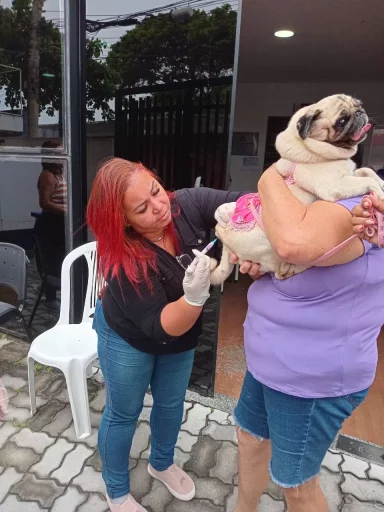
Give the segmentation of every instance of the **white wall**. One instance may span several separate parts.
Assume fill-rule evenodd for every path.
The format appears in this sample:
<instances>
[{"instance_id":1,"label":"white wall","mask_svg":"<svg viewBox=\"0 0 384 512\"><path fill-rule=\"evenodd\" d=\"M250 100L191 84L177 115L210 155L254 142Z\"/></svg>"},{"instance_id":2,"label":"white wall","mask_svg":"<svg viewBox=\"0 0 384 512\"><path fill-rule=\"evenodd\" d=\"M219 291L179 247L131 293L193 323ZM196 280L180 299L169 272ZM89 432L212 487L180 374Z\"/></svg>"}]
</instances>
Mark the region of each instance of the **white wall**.
<instances>
[{"instance_id":1,"label":"white wall","mask_svg":"<svg viewBox=\"0 0 384 512\"><path fill-rule=\"evenodd\" d=\"M40 163L20 161L0 161L0 231L11 230L30 229L34 227L35 219L31 216L31 212L37 212L41 211L39 204L37 185L37 181L42 168Z\"/></svg>"},{"instance_id":2,"label":"white wall","mask_svg":"<svg viewBox=\"0 0 384 512\"><path fill-rule=\"evenodd\" d=\"M31 216L31 212L41 212L39 201L37 187L37 181L42 169L41 163L21 160L0 160L0 231L27 229L32 229L36 220ZM101 161L114 154L114 139L111 137L91 137L87 139L87 149L88 153L87 158L88 188L90 189L98 167Z\"/></svg>"},{"instance_id":3,"label":"white wall","mask_svg":"<svg viewBox=\"0 0 384 512\"><path fill-rule=\"evenodd\" d=\"M23 116L6 113L0 113L0 132L8 132L23 133Z\"/></svg>"},{"instance_id":4,"label":"white wall","mask_svg":"<svg viewBox=\"0 0 384 512\"><path fill-rule=\"evenodd\" d=\"M311 103L331 94L345 93L353 95L361 99L369 115L381 124L384 124L384 83L358 83L352 84L340 83L238 83L236 93L234 131L247 132L259 132L259 144L260 172L241 170L243 156L231 156L230 173L232 180L230 188L234 190L254 190L263 168L267 122L269 116L292 116L294 104Z\"/></svg>"}]
</instances>

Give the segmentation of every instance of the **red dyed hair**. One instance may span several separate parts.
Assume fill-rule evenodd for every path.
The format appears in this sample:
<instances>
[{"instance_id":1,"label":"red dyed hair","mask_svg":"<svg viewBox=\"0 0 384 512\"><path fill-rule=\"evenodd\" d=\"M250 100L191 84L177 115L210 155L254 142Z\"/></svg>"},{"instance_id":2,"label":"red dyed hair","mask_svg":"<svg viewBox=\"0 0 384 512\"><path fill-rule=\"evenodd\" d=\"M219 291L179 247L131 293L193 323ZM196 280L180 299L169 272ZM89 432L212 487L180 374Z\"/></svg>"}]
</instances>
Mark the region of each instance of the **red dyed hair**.
<instances>
[{"instance_id":1,"label":"red dyed hair","mask_svg":"<svg viewBox=\"0 0 384 512\"><path fill-rule=\"evenodd\" d=\"M128 279L134 286L137 291L139 283L146 282L149 288L153 288L149 279L149 268L157 271L156 258L156 253L149 243L140 235L134 232L126 233L126 223L123 204L125 192L130 185L132 174L139 172L145 172L152 176L155 180L159 181L157 176L140 163L135 163L119 158L112 158L101 164L93 184L87 208L87 222L94 233L97 241L98 267L100 273L104 279L114 277L120 278L120 270L124 271ZM173 242L177 253L180 253L179 245L173 221L166 227L166 232ZM176 202L174 193L169 193L171 204ZM178 213L177 209L172 216Z\"/></svg>"}]
</instances>

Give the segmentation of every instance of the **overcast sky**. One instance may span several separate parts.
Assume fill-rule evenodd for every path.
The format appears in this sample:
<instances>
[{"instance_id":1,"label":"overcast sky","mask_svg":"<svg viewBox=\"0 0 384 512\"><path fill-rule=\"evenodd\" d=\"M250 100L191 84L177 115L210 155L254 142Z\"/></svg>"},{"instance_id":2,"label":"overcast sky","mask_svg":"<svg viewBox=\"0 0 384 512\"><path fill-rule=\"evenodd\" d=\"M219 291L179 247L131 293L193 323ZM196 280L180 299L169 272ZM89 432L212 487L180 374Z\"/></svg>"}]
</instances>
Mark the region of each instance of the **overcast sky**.
<instances>
[{"instance_id":1,"label":"overcast sky","mask_svg":"<svg viewBox=\"0 0 384 512\"><path fill-rule=\"evenodd\" d=\"M172 0L87 0L87 17L91 19L98 19L109 16L128 14L165 5L172 3ZM44 7L46 18L57 20L60 16L65 0L46 0ZM103 30L99 33L99 37L105 39L109 44L115 42L126 32L127 28L121 28L117 27ZM13 0L0 0L0 6L10 7Z\"/></svg>"},{"instance_id":2,"label":"overcast sky","mask_svg":"<svg viewBox=\"0 0 384 512\"><path fill-rule=\"evenodd\" d=\"M108 0L107 2L104 0L87 0L87 16L91 19L97 18L97 16L104 15L112 16L113 15L127 14L162 6L171 3L171 0ZM127 28L121 28L117 27L115 28L105 29L99 33L99 36L106 40L108 43L114 43L126 32ZM46 0L49 1L56 1L54 0Z\"/></svg>"}]
</instances>

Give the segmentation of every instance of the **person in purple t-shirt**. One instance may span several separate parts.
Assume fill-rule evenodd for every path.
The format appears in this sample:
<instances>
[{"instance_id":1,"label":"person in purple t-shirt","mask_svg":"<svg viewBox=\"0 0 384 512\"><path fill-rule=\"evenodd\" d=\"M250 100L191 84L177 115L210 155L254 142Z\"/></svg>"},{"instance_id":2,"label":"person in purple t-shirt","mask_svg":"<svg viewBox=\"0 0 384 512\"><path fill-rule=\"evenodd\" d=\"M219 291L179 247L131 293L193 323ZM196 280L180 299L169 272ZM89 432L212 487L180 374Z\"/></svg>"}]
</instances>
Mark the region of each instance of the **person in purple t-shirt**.
<instances>
[{"instance_id":1,"label":"person in purple t-shirt","mask_svg":"<svg viewBox=\"0 0 384 512\"><path fill-rule=\"evenodd\" d=\"M317 266L282 282L269 274L251 284L248 294L248 309L244 326L244 335L247 371L239 401L234 413L238 429L239 451L239 496L235 512L254 512L270 477L283 489L289 512L327 512L328 506L319 484L318 476L322 461L343 423L364 400L375 376L377 361L377 340L384 318L384 252L365 240L356 237L345 248ZM351 210L361 202L361 197L331 203L320 200L306 207L292 195L281 176L272 167L263 174L258 185L262 203L264 228L274 249L282 259L294 264L305 264L315 260L353 235ZM241 265L241 272L257 273L258 266L246 262ZM231 216L231 208L228 204L225 210L223 205L215 218L225 220L225 215Z\"/></svg>"}]
</instances>

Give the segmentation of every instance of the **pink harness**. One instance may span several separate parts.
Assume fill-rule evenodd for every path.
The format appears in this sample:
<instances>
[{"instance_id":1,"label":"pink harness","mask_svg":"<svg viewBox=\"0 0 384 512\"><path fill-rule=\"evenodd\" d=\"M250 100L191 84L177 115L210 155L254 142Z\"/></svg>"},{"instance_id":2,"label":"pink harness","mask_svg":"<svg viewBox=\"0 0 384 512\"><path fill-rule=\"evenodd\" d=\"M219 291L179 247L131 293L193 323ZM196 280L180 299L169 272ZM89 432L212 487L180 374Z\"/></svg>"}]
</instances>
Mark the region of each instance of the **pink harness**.
<instances>
[{"instance_id":1,"label":"pink harness","mask_svg":"<svg viewBox=\"0 0 384 512\"><path fill-rule=\"evenodd\" d=\"M238 199L234 213L230 221L231 228L236 231L249 231L254 228L256 224L260 226L260 228L264 230L262 219L262 208L259 193L250 193ZM379 247L384 247L384 215L371 209L371 218L376 221L376 225L364 228L367 236L373 236L376 230L379 230ZM309 265L316 265L326 260L339 252L358 236L353 235L311 263ZM294 171L296 166L294 163L291 167L291 174L285 180L286 185L291 185L295 183L294 178ZM369 195L364 197L369 199Z\"/></svg>"},{"instance_id":2,"label":"pink harness","mask_svg":"<svg viewBox=\"0 0 384 512\"><path fill-rule=\"evenodd\" d=\"M237 200L234 214L230 221L231 228L237 231L250 231L257 224L264 230L262 219L262 208L259 193L251 193L243 196ZM295 184L294 179L292 175L285 179L285 183L288 185Z\"/></svg>"}]
</instances>

